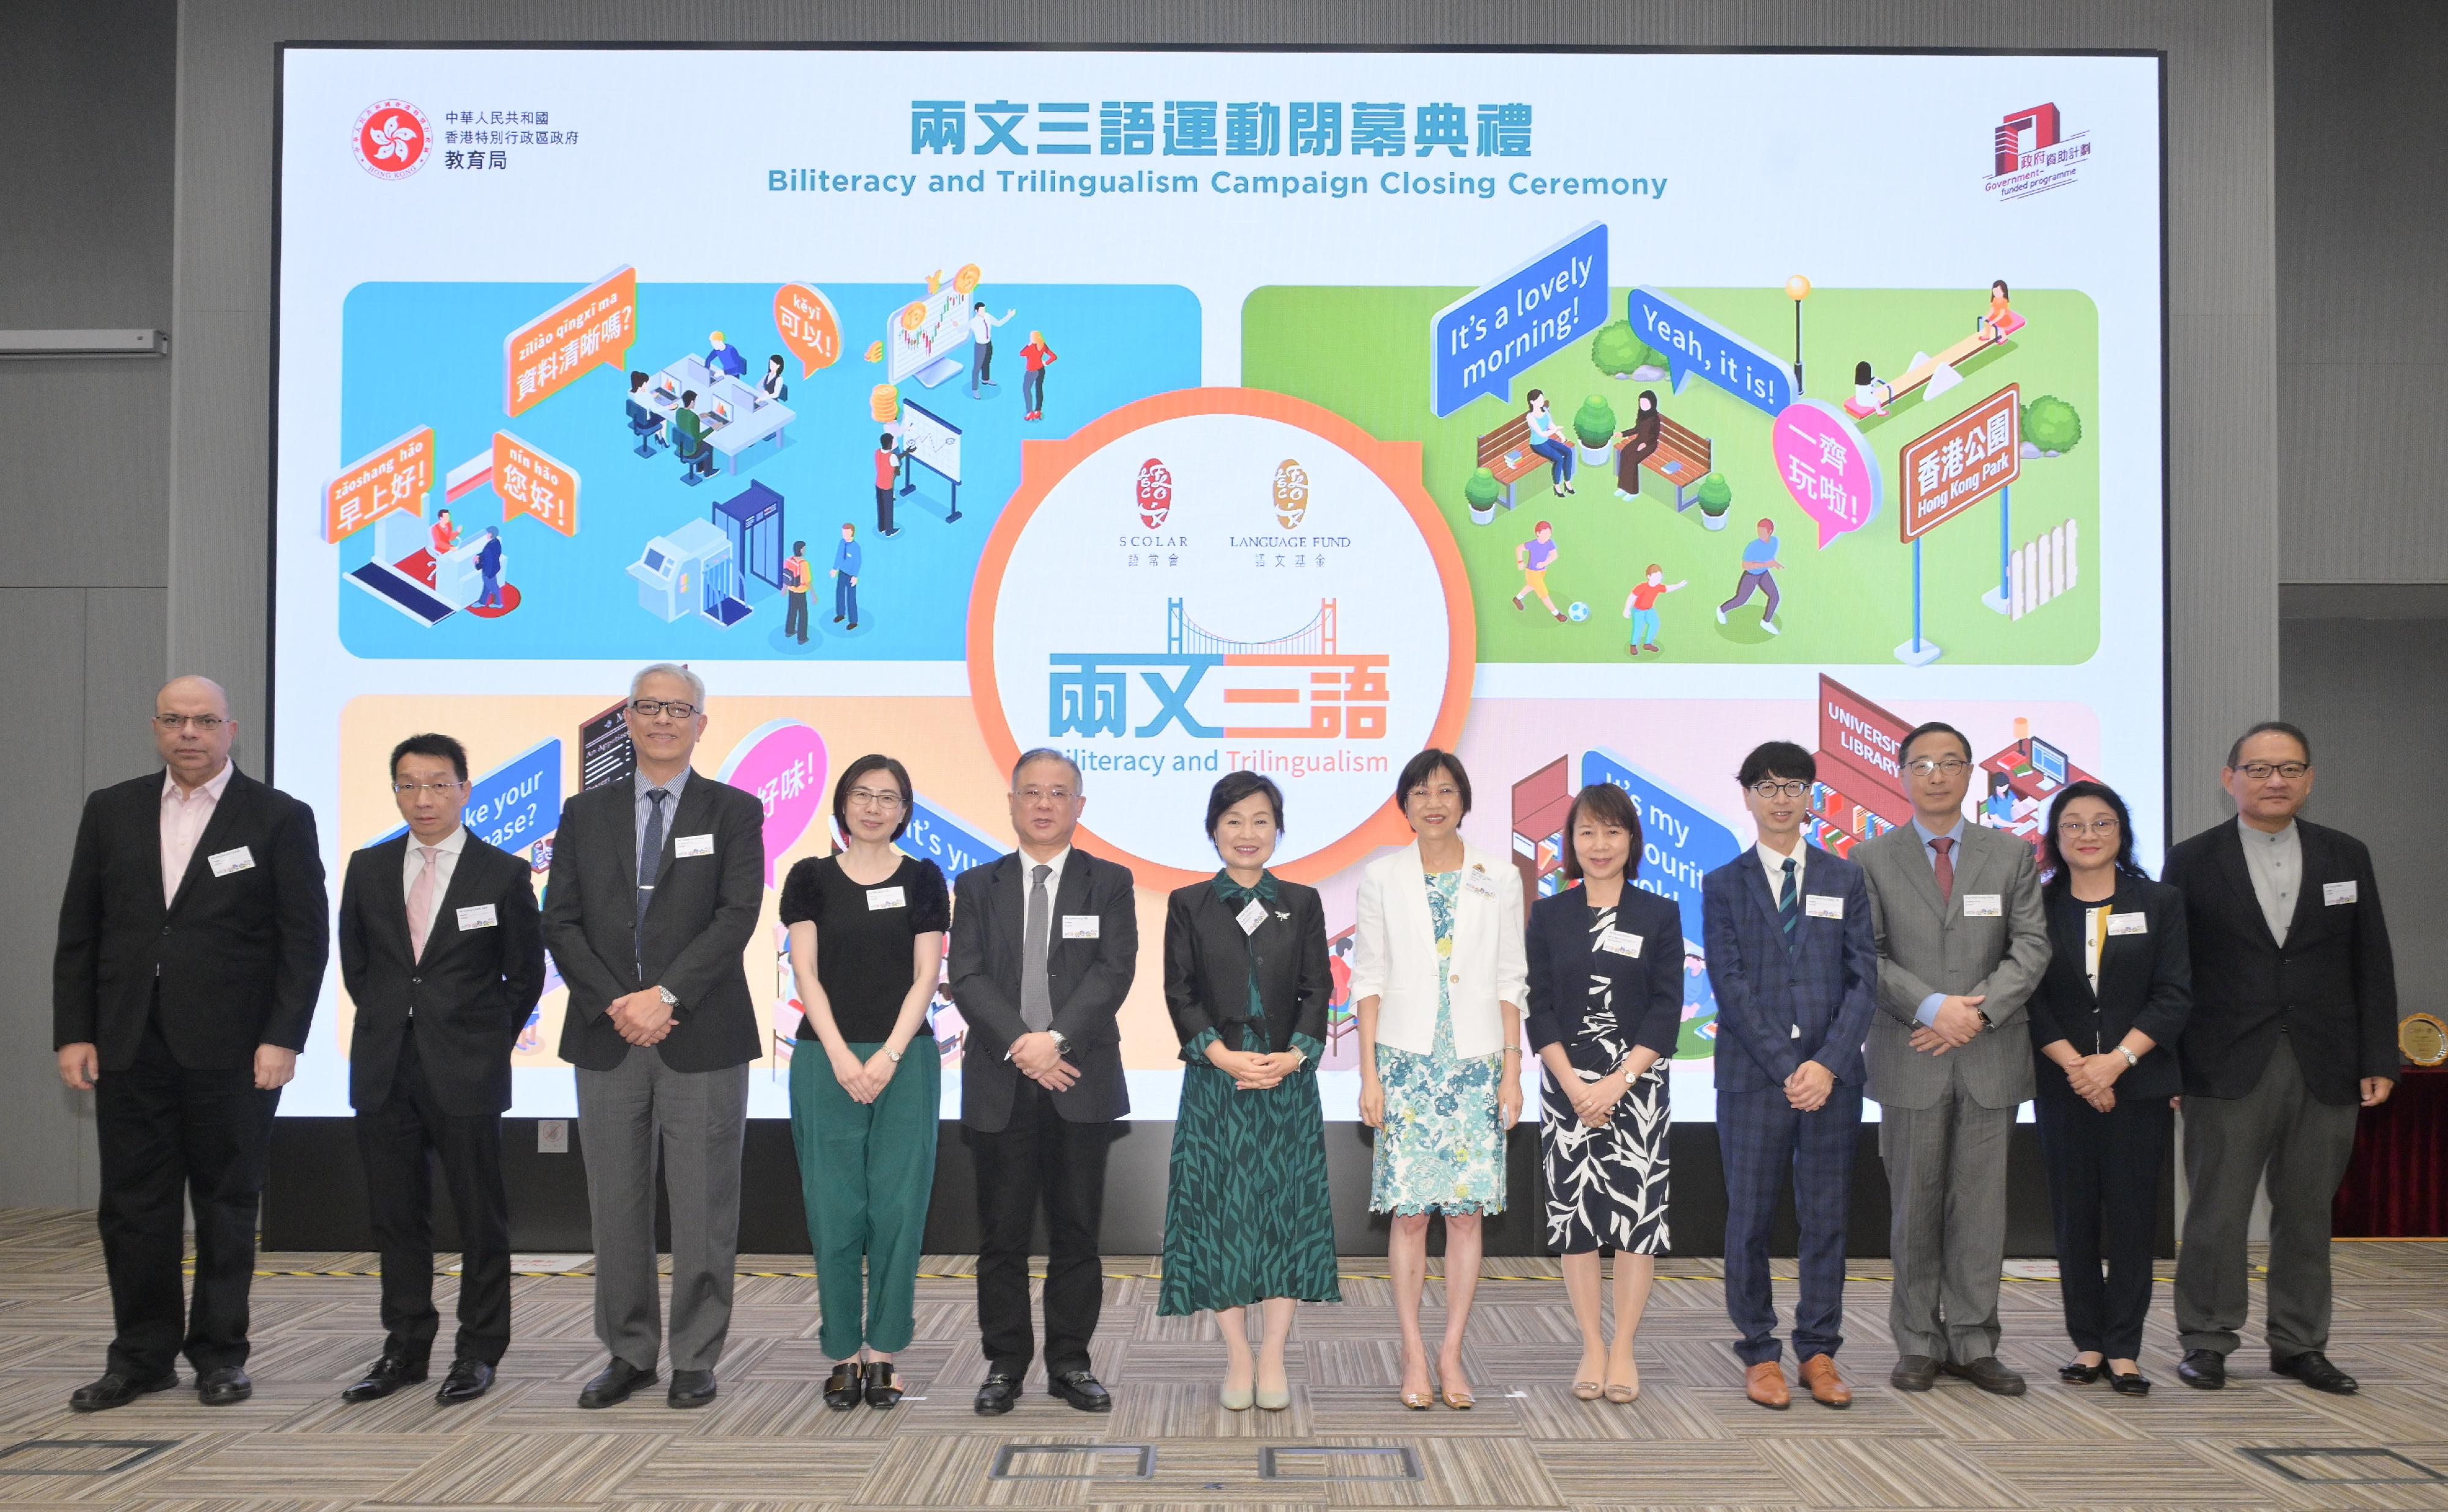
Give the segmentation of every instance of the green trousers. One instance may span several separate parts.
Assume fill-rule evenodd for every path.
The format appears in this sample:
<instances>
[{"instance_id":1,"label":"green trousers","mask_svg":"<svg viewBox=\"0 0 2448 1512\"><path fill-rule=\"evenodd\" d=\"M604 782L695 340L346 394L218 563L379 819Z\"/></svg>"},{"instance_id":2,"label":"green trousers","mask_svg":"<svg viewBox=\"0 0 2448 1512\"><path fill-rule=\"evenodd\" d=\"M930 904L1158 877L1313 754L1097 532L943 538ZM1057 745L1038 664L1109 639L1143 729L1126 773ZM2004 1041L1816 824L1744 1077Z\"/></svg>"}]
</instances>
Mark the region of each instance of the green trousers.
<instances>
[{"instance_id":1,"label":"green trousers","mask_svg":"<svg viewBox=\"0 0 2448 1512\"><path fill-rule=\"evenodd\" d=\"M936 1155L941 1071L936 1042L924 1037L911 1041L886 1089L873 1103L859 1103L841 1087L820 1042L798 1041L790 1067L792 1127L819 1285L820 1348L833 1360L851 1358L864 1347L893 1353L908 1348L914 1331L914 1288L931 1192ZM881 1048L880 1042L850 1044L851 1051L865 1062Z\"/></svg>"}]
</instances>

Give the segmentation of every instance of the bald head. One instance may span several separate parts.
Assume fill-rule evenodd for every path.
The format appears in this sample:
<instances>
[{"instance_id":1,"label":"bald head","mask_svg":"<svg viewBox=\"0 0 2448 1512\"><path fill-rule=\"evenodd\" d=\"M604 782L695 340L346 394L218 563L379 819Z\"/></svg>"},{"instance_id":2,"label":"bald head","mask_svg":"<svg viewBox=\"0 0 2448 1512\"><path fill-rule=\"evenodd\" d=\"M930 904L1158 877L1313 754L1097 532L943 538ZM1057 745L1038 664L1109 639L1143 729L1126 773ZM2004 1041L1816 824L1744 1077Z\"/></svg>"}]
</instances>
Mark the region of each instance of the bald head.
<instances>
[{"instance_id":1,"label":"bald head","mask_svg":"<svg viewBox=\"0 0 2448 1512\"><path fill-rule=\"evenodd\" d=\"M193 788L210 781L227 765L237 728L225 690L216 681L195 674L171 679L157 694L153 720L158 750L173 778L182 787Z\"/></svg>"}]
</instances>

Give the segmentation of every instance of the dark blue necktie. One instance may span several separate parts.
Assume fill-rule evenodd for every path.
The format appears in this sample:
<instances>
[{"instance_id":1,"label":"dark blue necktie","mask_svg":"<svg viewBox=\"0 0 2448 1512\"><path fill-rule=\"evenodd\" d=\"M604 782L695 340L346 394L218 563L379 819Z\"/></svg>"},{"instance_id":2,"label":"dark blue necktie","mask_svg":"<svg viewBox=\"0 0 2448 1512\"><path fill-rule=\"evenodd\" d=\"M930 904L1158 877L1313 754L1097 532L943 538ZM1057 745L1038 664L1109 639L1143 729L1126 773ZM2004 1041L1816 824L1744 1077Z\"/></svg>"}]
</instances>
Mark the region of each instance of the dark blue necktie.
<instances>
[{"instance_id":1,"label":"dark blue necktie","mask_svg":"<svg viewBox=\"0 0 2448 1512\"><path fill-rule=\"evenodd\" d=\"M1798 934L1802 914L1798 887L1798 864L1796 859L1789 857L1783 862L1783 880L1778 901L1779 917L1789 953L1798 948Z\"/></svg>"},{"instance_id":2,"label":"dark blue necktie","mask_svg":"<svg viewBox=\"0 0 2448 1512\"><path fill-rule=\"evenodd\" d=\"M642 980L642 934L645 919L659 876L665 830L664 806L671 794L665 788L649 789L650 812L638 856L638 882L636 891L636 928L633 937L633 963Z\"/></svg>"}]
</instances>

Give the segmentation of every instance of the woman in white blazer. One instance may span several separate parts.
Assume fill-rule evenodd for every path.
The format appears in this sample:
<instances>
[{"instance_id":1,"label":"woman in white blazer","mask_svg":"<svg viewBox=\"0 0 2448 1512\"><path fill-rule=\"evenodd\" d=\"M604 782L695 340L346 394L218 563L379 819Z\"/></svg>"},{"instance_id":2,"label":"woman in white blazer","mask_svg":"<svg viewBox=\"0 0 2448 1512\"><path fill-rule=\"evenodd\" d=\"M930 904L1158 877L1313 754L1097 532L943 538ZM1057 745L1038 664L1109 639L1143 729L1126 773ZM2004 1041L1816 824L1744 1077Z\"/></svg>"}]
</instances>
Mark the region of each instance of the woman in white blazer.
<instances>
[{"instance_id":1,"label":"woman in white blazer","mask_svg":"<svg viewBox=\"0 0 2448 1512\"><path fill-rule=\"evenodd\" d=\"M1431 748L1406 763L1394 791L1418 840L1368 865L1358 890L1350 990L1360 1029L1361 1115L1377 1134L1370 1209L1393 1215L1388 1256L1402 1337L1402 1400L1414 1410L1430 1407L1434 1388L1448 1408L1466 1409L1473 1404L1460 1352L1482 1257L1482 1217L1504 1208L1504 1134L1521 1114L1520 1020L1526 982L1521 887L1510 864L1464 843L1458 827L1470 807L1469 778L1456 756ZM1446 1219L1446 1325L1437 1362L1440 1386L1431 1388L1420 1317L1429 1219L1440 1213Z\"/></svg>"}]
</instances>

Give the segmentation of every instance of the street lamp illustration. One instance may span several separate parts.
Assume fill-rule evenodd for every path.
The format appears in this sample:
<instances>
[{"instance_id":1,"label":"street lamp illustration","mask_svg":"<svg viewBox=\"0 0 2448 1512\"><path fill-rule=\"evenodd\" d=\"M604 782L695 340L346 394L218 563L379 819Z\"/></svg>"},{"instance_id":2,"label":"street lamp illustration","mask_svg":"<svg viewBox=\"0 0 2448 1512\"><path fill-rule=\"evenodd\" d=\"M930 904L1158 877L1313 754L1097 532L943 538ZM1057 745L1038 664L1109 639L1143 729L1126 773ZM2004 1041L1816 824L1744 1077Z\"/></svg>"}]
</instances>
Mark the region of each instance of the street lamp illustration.
<instances>
[{"instance_id":1,"label":"street lamp illustration","mask_svg":"<svg viewBox=\"0 0 2448 1512\"><path fill-rule=\"evenodd\" d=\"M1794 304L1795 321L1794 354L1793 368L1796 396L1800 396L1803 387L1803 302L1811 292L1812 285L1807 277L1797 274L1786 280L1785 290Z\"/></svg>"}]
</instances>

